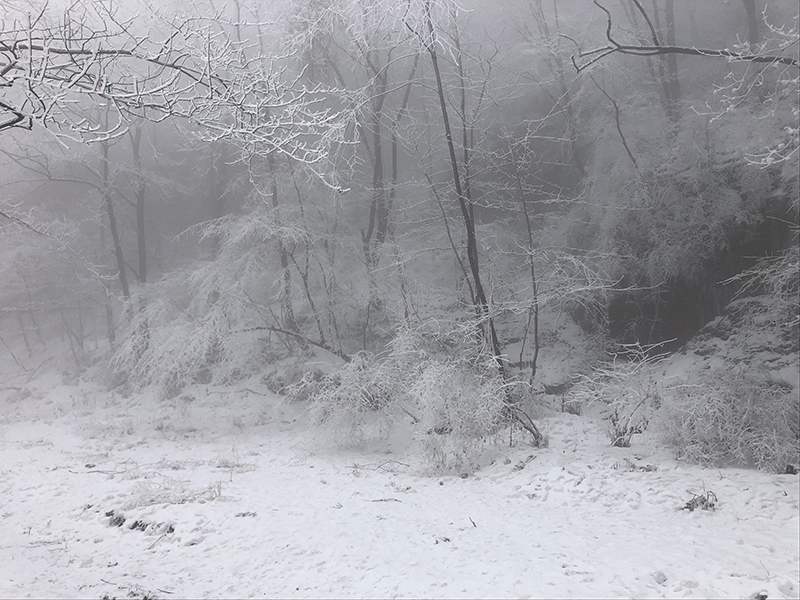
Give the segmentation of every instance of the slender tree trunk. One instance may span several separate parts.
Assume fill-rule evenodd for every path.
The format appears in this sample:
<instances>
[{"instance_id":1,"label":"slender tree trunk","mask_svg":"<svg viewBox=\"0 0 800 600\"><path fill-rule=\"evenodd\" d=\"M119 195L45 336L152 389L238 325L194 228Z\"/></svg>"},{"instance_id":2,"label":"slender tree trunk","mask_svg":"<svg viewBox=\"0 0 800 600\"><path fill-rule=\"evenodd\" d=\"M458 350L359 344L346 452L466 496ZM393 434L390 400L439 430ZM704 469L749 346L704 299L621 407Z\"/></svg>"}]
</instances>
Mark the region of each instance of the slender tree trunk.
<instances>
[{"instance_id":1,"label":"slender tree trunk","mask_svg":"<svg viewBox=\"0 0 800 600\"><path fill-rule=\"evenodd\" d=\"M145 213L146 185L142 169L141 153L140 152L143 124L139 124L132 130L131 137L132 151L135 173L136 212L137 224L138 271L136 275L140 283L147 283L147 256L145 222Z\"/></svg>"},{"instance_id":2,"label":"slender tree trunk","mask_svg":"<svg viewBox=\"0 0 800 600\"><path fill-rule=\"evenodd\" d=\"M140 122L131 132L132 152L136 176L135 177L136 206L137 228L138 270L136 274L140 284L147 283L147 253L145 215L146 185L142 168L141 153L141 143L143 126ZM142 289L139 295L139 325L137 329L136 354L140 359L148 349L150 339L148 322L144 314L147 306L146 289L142 284Z\"/></svg>"},{"instance_id":3,"label":"slender tree trunk","mask_svg":"<svg viewBox=\"0 0 800 600\"><path fill-rule=\"evenodd\" d=\"M561 52L557 51L554 57L549 54L546 55L546 60L550 64L550 68L556 75L560 89L560 96L557 100L556 105L563 105L566 112L567 124L567 133L569 141L571 158L581 178L585 178L586 170L580 155L578 144L577 116L573 108L573 95L566 80L566 69ZM556 36L553 35L547 23L542 4L542 0L536 0L534 15L540 30L548 45L558 48L561 43L560 32L560 22L558 10L558 0L553 0L553 10L555 22Z\"/></svg>"},{"instance_id":4,"label":"slender tree trunk","mask_svg":"<svg viewBox=\"0 0 800 600\"><path fill-rule=\"evenodd\" d=\"M413 80L418 66L420 54L416 54L407 80L406 88L401 106L396 115L392 125L391 148L391 178L386 215L387 222L382 229L387 232L389 228L388 219L392 209L396 195L396 189L399 175L398 168L398 132L400 124L407 111Z\"/></svg>"},{"instance_id":5,"label":"slender tree trunk","mask_svg":"<svg viewBox=\"0 0 800 600\"><path fill-rule=\"evenodd\" d=\"M105 278L101 278L101 283L104 290L105 300L104 304L107 333L107 338L109 343L109 347L113 349L115 345L115 328L113 312L112 297L110 288ZM106 248L106 228L104 223L100 223L100 241L101 253L104 253Z\"/></svg>"},{"instance_id":6,"label":"slender tree trunk","mask_svg":"<svg viewBox=\"0 0 800 600\"><path fill-rule=\"evenodd\" d=\"M124 255L122 247L113 205L110 180L109 153L109 145L107 141L101 142L102 156L101 172L103 189L104 200L107 214L109 221L109 228L111 232L116 262L118 270L118 277L126 303L130 302L130 289L127 277Z\"/></svg>"},{"instance_id":7,"label":"slender tree trunk","mask_svg":"<svg viewBox=\"0 0 800 600\"><path fill-rule=\"evenodd\" d=\"M674 53L666 54L666 60L668 83L670 93L669 100L671 104L671 109L676 122L680 117L680 109L679 104L681 96L681 90L678 69L678 55ZM674 5L674 0L665 0L666 41L668 46L676 46L676 27Z\"/></svg>"},{"instance_id":8,"label":"slender tree trunk","mask_svg":"<svg viewBox=\"0 0 800 600\"><path fill-rule=\"evenodd\" d=\"M364 327L364 338L369 327L369 317L373 309L379 308L380 300L375 279L375 271L380 261L380 247L385 240L388 221L383 154L382 116L388 82L388 66L382 70L379 65L374 64L367 53L365 59L372 69L375 79L372 104L372 156L373 160L372 193L367 230L362 230L362 242L369 287L369 299L367 309L367 317Z\"/></svg>"},{"instance_id":9,"label":"slender tree trunk","mask_svg":"<svg viewBox=\"0 0 800 600\"><path fill-rule=\"evenodd\" d=\"M42 334L40 325L36 319L33 310L33 299L28 281L17 265L17 272L25 287L28 306L27 312L30 319L34 326L34 330L38 339L45 349L47 346Z\"/></svg>"},{"instance_id":10,"label":"slender tree trunk","mask_svg":"<svg viewBox=\"0 0 800 600\"><path fill-rule=\"evenodd\" d=\"M318 329L321 345L327 344L319 313L313 299L310 286L310 259L313 247L306 238L303 266L302 270L292 253L288 254L296 268L301 278L305 295L314 318ZM291 158L287 157L287 161L298 203L301 219L304 229L308 229L302 195L293 169Z\"/></svg>"},{"instance_id":11,"label":"slender tree trunk","mask_svg":"<svg viewBox=\"0 0 800 600\"><path fill-rule=\"evenodd\" d=\"M18 322L22 335L27 352L29 359L33 356L32 350L27 333L27 329L23 321L21 311L15 311Z\"/></svg>"},{"instance_id":12,"label":"slender tree trunk","mask_svg":"<svg viewBox=\"0 0 800 600\"><path fill-rule=\"evenodd\" d=\"M286 329L293 332L299 332L298 326L293 309L292 298L291 272L289 268L289 257L285 242L278 236L278 249L279 257L282 273L281 306L283 326ZM278 188L274 155L270 153L267 158L271 179L271 194L272 206L277 224L280 230L281 220L279 202Z\"/></svg>"},{"instance_id":13,"label":"slender tree trunk","mask_svg":"<svg viewBox=\"0 0 800 600\"><path fill-rule=\"evenodd\" d=\"M680 118L678 103L680 98L680 87L678 75L677 54L667 54L662 56L659 65L659 72L664 98L665 110L670 121L675 124ZM667 45L675 45L674 0L665 0L665 18L666 40ZM657 0L652 0L653 12L653 21L646 19L650 27L654 45L663 45L659 34L662 30Z\"/></svg>"},{"instance_id":14,"label":"slender tree trunk","mask_svg":"<svg viewBox=\"0 0 800 600\"><path fill-rule=\"evenodd\" d=\"M532 383L537 372L538 355L540 350L539 331L539 308L538 283L533 253L534 244L531 218L526 201L520 165L515 152L513 139L509 139L509 147L516 180L519 202L525 218L528 240L528 257L531 285L531 302L528 313L528 320L520 351L520 363L522 363L525 344L532 323L533 326L533 335L534 353L531 362L531 371L530 382Z\"/></svg>"},{"instance_id":15,"label":"slender tree trunk","mask_svg":"<svg viewBox=\"0 0 800 600\"><path fill-rule=\"evenodd\" d=\"M210 205L212 213L212 219L216 220L222 218L225 214L225 191L224 189L227 166L224 147L217 145L212 145L209 158L208 177L208 201ZM212 259L215 259L219 253L221 240L217 235L212 236L211 255Z\"/></svg>"},{"instance_id":16,"label":"slender tree trunk","mask_svg":"<svg viewBox=\"0 0 800 600\"><path fill-rule=\"evenodd\" d=\"M436 83L436 91L439 101L442 116L442 120L453 176L453 182L464 222L467 238L467 257L472 277L475 294L476 311L481 319L485 321L493 353L497 357L500 372L505 378L505 368L499 358L502 354L500 344L483 286L479 266L479 258L476 234L472 211L462 188L458 163L447 106L447 102L436 50L436 35L431 12L431 0L426 0L424 6L426 20L430 37L427 42L427 50L430 56Z\"/></svg>"},{"instance_id":17,"label":"slender tree trunk","mask_svg":"<svg viewBox=\"0 0 800 600\"><path fill-rule=\"evenodd\" d=\"M750 47L750 52L754 52L756 47L761 42L758 23L756 4L756 0L742 0L747 14L748 36L748 43Z\"/></svg>"}]
</instances>

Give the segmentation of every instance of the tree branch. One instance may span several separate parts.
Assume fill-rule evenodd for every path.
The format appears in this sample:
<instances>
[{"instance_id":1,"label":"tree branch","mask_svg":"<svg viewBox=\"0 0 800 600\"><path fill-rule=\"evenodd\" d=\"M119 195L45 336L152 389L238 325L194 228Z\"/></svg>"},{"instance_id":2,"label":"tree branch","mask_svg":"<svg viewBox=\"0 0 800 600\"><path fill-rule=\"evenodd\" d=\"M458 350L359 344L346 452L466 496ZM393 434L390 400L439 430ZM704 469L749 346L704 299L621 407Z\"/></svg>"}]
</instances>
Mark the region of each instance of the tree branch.
<instances>
[{"instance_id":1,"label":"tree branch","mask_svg":"<svg viewBox=\"0 0 800 600\"><path fill-rule=\"evenodd\" d=\"M652 23L647 19L654 41L653 45L629 45L618 42L612 35L612 17L610 12L596 0L592 2L605 13L607 18L606 37L610 45L584 51L578 47L578 54L572 56L572 61L577 72L582 72L603 58L615 53L636 56L652 56L676 54L680 55L724 58L736 62L746 62L784 65L800 69L800 60L793 57L774 54L762 54L744 53L726 49L715 49L679 46L666 46L658 43ZM636 3L641 12L646 15L637 1ZM580 64L578 59L589 59Z\"/></svg>"},{"instance_id":2,"label":"tree branch","mask_svg":"<svg viewBox=\"0 0 800 600\"><path fill-rule=\"evenodd\" d=\"M272 326L257 326L242 331L270 331L281 334L292 336L309 344L327 351L337 356L346 362L350 362L351 358L346 354L344 352L338 351L323 343L311 339L299 333Z\"/></svg>"}]
</instances>

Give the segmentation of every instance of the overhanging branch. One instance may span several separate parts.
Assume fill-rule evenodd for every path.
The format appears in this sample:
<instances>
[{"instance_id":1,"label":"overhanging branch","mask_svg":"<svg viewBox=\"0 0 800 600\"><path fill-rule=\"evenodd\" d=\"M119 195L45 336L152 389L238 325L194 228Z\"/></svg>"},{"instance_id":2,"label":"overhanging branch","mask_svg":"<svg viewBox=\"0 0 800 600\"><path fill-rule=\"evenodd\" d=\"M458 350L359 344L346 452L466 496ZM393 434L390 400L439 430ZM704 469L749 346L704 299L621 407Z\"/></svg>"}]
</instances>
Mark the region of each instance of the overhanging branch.
<instances>
[{"instance_id":1,"label":"overhanging branch","mask_svg":"<svg viewBox=\"0 0 800 600\"><path fill-rule=\"evenodd\" d=\"M782 65L800 69L800 60L794 57L775 54L742 53L735 50L702 48L683 46L668 46L655 43L651 45L632 45L619 43L612 35L612 17L610 11L599 3L598 0L593 0L594 4L606 14L607 23L606 28L606 38L610 44L583 52L578 46L578 54L572 56L572 61L577 72L582 72L597 62L612 54L619 54L637 56L651 56L675 54L690 56L724 58L730 61Z\"/></svg>"}]
</instances>

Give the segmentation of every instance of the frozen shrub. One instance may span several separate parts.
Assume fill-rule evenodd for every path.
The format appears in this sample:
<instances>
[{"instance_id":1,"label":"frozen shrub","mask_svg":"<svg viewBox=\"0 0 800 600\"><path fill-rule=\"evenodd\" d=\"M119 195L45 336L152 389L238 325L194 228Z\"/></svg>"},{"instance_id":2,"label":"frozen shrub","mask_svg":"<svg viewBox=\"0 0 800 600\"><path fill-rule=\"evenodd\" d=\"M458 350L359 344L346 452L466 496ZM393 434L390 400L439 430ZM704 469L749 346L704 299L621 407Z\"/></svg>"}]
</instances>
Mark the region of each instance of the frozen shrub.
<instances>
[{"instance_id":1,"label":"frozen shrub","mask_svg":"<svg viewBox=\"0 0 800 600\"><path fill-rule=\"evenodd\" d=\"M505 398L504 383L497 370L490 365L465 365L456 361L431 361L419 375L409 391L420 414L419 437L428 459L438 471L461 471L473 468L480 452L507 420L508 413Z\"/></svg>"},{"instance_id":2,"label":"frozen shrub","mask_svg":"<svg viewBox=\"0 0 800 600\"><path fill-rule=\"evenodd\" d=\"M194 382L211 383L231 383L255 371L263 365L263 355L260 351L261 334L257 329L261 323L252 313L237 305L234 297L222 296L214 300L214 294L194 294L190 273L178 272L151 286L153 297L131 320L120 336L121 342L110 363L116 373L125 377L133 390L138 391L150 387L157 388L162 398L168 399L180 393L185 386Z\"/></svg>"},{"instance_id":3,"label":"frozen shrub","mask_svg":"<svg viewBox=\"0 0 800 600\"><path fill-rule=\"evenodd\" d=\"M691 462L706 465L755 467L767 470L783 469L789 463L796 463L800 454L800 400L796 391L789 386L752 375L719 370L714 372L700 385L674 387L675 396L663 406L660 424L665 441L675 448L679 457Z\"/></svg>"},{"instance_id":4,"label":"frozen shrub","mask_svg":"<svg viewBox=\"0 0 800 600\"><path fill-rule=\"evenodd\" d=\"M436 471L461 471L475 466L480 455L509 417L506 386L494 360L474 337L475 328L468 324L446 331L401 329L384 353L376 355L358 354L336 372L320 380L309 380L292 387L291 398L312 398L310 412L314 423L324 428L339 445L352 446L368 441L385 439L400 421L407 422L411 419L416 439Z\"/></svg>"},{"instance_id":5,"label":"frozen shrub","mask_svg":"<svg viewBox=\"0 0 800 600\"><path fill-rule=\"evenodd\" d=\"M312 401L310 411L313 423L325 426L337 444L344 446L356 446L363 442L387 437L397 412L400 399L395 396L401 392L398 388L397 374L391 365L364 354L355 356L339 370L319 381L310 380L307 385L300 384L292 394L292 398L310 397Z\"/></svg>"},{"instance_id":6,"label":"frozen shrub","mask_svg":"<svg viewBox=\"0 0 800 600\"><path fill-rule=\"evenodd\" d=\"M781 325L794 342L798 339L798 326L800 326L800 247L796 243L775 257L763 259L755 266L726 281L726 283L743 282L737 297L766 292L772 300L766 313Z\"/></svg>"},{"instance_id":7,"label":"frozen shrub","mask_svg":"<svg viewBox=\"0 0 800 600\"><path fill-rule=\"evenodd\" d=\"M611 362L594 368L590 374L581 376L570 392L570 403L587 406L599 401L609 406L609 412L605 418L609 423L607 434L614 447L630 447L632 436L643 433L647 428L653 412L661 406L661 393L656 379L653 374L653 367L664 358L665 354L652 354L657 345L643 347L639 344L623 344L618 352L614 354Z\"/></svg>"},{"instance_id":8,"label":"frozen shrub","mask_svg":"<svg viewBox=\"0 0 800 600\"><path fill-rule=\"evenodd\" d=\"M355 446L367 441L386 439L397 419L409 415L407 406L409 385L426 359L426 355L418 346L411 331L401 330L384 353L375 355L360 352L338 370L325 376L314 375L286 388L287 395L294 400L311 400L310 411L313 423L326 429L339 446Z\"/></svg>"}]
</instances>

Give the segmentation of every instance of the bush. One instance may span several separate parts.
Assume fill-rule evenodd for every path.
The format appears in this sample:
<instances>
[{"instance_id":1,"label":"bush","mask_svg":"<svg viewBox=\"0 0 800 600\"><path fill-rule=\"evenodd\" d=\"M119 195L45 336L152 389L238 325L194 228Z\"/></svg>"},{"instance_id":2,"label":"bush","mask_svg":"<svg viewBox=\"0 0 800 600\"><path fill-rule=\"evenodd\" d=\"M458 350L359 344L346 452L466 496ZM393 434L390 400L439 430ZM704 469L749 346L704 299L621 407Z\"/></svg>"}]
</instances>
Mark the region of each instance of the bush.
<instances>
[{"instance_id":1,"label":"bush","mask_svg":"<svg viewBox=\"0 0 800 600\"><path fill-rule=\"evenodd\" d=\"M401 383L409 373L404 373L396 361L390 359L384 360L362 353L355 356L339 370L321 379L303 380L289 392L293 399L309 398L312 402L310 409L312 421L315 425L324 426L337 444L344 447L352 447L370 441L387 439L397 419L402 418L402 406L405 396Z\"/></svg>"},{"instance_id":2,"label":"bush","mask_svg":"<svg viewBox=\"0 0 800 600\"><path fill-rule=\"evenodd\" d=\"M731 466L754 467L764 470L782 470L790 463L796 463L800 454L800 398L790 386L743 373L717 370L702 384L694 386L679 386L674 389L680 394L664 405L661 417L661 427L665 441L676 449L678 457L690 462L711 466Z\"/></svg>"},{"instance_id":3,"label":"bush","mask_svg":"<svg viewBox=\"0 0 800 600\"><path fill-rule=\"evenodd\" d=\"M312 398L310 410L313 423L325 429L339 446L357 446L365 442L387 439L394 428L410 418L415 439L436 471L463 471L477 466L480 455L509 417L505 384L493 358L474 335L474 324L461 324L447 331L402 328L383 353L376 355L359 354L338 371L320 380L301 381L289 391L293 399Z\"/></svg>"},{"instance_id":4,"label":"bush","mask_svg":"<svg viewBox=\"0 0 800 600\"><path fill-rule=\"evenodd\" d=\"M466 365L458 360L429 361L410 388L410 394L420 414L418 437L429 461L439 472L472 470L476 467L481 453L491 441L491 437L508 421L505 384L493 362Z\"/></svg>"},{"instance_id":5,"label":"bush","mask_svg":"<svg viewBox=\"0 0 800 600\"><path fill-rule=\"evenodd\" d=\"M657 382L653 374L653 367L664 359L665 354L651 354L660 345L621 344L619 351L613 354L613 361L596 367L587 375L581 375L570 393L570 403L587 406L599 401L607 405L610 409L605 419L610 423L606 432L613 446L618 447L630 447L632 435L644 433L654 411L658 409L661 403L661 393Z\"/></svg>"}]
</instances>

